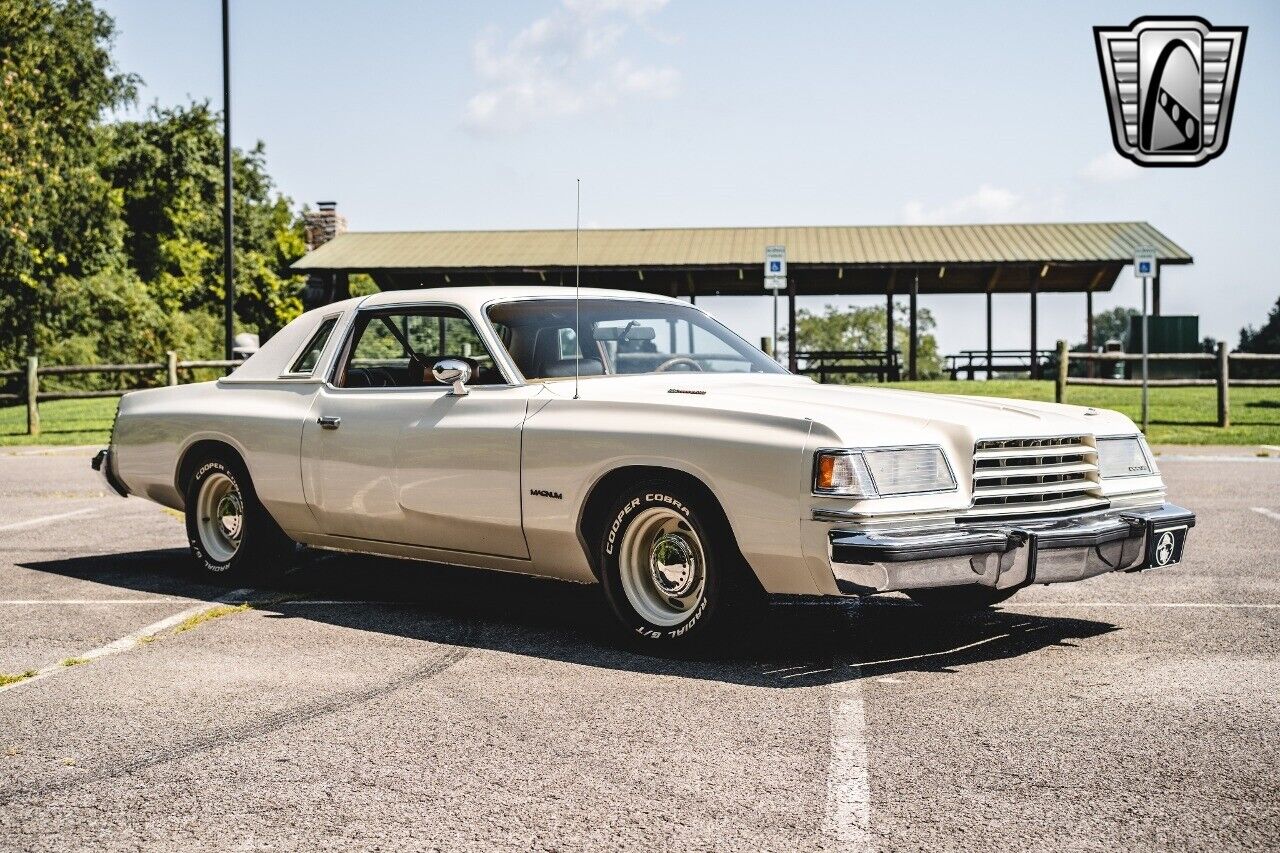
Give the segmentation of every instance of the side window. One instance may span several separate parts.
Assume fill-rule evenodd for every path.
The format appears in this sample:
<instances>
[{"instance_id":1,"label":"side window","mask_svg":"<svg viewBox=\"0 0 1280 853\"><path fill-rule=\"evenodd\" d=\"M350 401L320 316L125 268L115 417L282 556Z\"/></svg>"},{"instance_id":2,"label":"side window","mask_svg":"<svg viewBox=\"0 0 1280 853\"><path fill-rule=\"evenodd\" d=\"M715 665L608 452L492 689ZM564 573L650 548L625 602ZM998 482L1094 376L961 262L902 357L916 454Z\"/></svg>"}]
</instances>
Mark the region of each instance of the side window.
<instances>
[{"instance_id":1,"label":"side window","mask_svg":"<svg viewBox=\"0 0 1280 853\"><path fill-rule=\"evenodd\" d=\"M362 312L354 325L353 340L348 358L337 376L342 387L441 387L432 376L431 367L442 358L461 358L471 363L473 385L500 384L505 382L492 357L470 320L459 309L426 308Z\"/></svg>"},{"instance_id":2,"label":"side window","mask_svg":"<svg viewBox=\"0 0 1280 853\"><path fill-rule=\"evenodd\" d=\"M323 320L304 350L290 368L288 372L296 374L309 374L313 372L339 318L335 316Z\"/></svg>"}]
</instances>

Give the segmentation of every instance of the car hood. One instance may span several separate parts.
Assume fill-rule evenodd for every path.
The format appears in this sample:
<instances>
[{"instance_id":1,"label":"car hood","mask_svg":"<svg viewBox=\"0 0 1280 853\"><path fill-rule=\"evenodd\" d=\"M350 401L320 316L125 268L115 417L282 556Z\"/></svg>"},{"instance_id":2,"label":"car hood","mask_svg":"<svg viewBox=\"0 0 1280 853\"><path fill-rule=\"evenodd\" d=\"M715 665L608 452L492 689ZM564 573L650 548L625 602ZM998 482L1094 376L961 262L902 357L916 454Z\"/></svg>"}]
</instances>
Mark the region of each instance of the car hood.
<instances>
[{"instance_id":1,"label":"car hood","mask_svg":"<svg viewBox=\"0 0 1280 853\"><path fill-rule=\"evenodd\" d=\"M1130 434L1138 432L1130 419L1114 411L1026 400L928 393L881 386L818 384L807 378L787 375L730 374L710 375L672 373L664 375L594 377L581 379L579 393L583 399L652 403L677 408L696 407L814 421L815 432L828 432L826 438L851 446L924 443L946 439L958 449L984 438ZM558 396L573 396L573 381L549 383L549 389ZM958 392L966 383L956 382Z\"/></svg>"}]
</instances>

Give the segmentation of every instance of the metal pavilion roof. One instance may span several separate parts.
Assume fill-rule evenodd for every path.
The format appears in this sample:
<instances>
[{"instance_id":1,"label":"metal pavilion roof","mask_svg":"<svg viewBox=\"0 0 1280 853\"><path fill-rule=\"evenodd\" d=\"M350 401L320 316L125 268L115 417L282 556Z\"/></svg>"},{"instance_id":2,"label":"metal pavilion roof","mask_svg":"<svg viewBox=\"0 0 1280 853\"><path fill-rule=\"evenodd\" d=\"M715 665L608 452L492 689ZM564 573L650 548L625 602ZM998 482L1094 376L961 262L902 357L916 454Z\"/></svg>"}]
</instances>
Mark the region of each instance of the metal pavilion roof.
<instances>
[{"instance_id":1,"label":"metal pavilion roof","mask_svg":"<svg viewBox=\"0 0 1280 853\"><path fill-rule=\"evenodd\" d=\"M581 232L581 265L594 268L636 268L759 265L766 244L785 244L789 264L836 266L940 265L945 264L1128 263L1138 246L1152 246L1164 264L1191 263L1191 255L1146 222L977 225L855 226L628 229L590 229ZM510 231L347 232L298 260L292 267L299 271L441 270L493 270L574 266L574 232L570 230L524 230Z\"/></svg>"}]
</instances>

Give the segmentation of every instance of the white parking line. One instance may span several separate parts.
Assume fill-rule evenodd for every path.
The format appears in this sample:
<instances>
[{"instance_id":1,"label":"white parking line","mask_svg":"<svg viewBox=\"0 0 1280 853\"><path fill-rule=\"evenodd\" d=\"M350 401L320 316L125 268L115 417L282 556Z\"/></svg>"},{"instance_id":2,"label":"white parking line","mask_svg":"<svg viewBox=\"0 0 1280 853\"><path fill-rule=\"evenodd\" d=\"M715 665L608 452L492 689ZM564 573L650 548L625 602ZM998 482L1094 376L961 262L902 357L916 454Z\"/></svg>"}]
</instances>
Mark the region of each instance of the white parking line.
<instances>
[{"instance_id":1,"label":"white parking line","mask_svg":"<svg viewBox=\"0 0 1280 853\"><path fill-rule=\"evenodd\" d=\"M236 590L211 601L205 601L195 606L148 625L107 644L74 656L84 661L90 661L131 649L143 638L161 632L205 611L221 605L237 601L244 601L252 597L256 591L245 588ZM0 687L0 692L31 684L68 668L59 663L55 663L40 669L31 677Z\"/></svg>"},{"instance_id":2,"label":"white parking line","mask_svg":"<svg viewBox=\"0 0 1280 853\"><path fill-rule=\"evenodd\" d=\"M865 724L865 703L862 696L857 675L850 680L833 684L832 689L836 695L831 718L830 754L827 778L827 791L824 828L827 835L839 842L839 849L858 850L865 849L869 838L870 800Z\"/></svg>"},{"instance_id":3,"label":"white parking line","mask_svg":"<svg viewBox=\"0 0 1280 853\"><path fill-rule=\"evenodd\" d=\"M1251 507L1252 511L1260 514L1277 521L1280 521L1280 513L1271 510L1263 507Z\"/></svg>"},{"instance_id":4,"label":"white parking line","mask_svg":"<svg viewBox=\"0 0 1280 853\"><path fill-rule=\"evenodd\" d=\"M1072 607L1089 608L1149 608L1153 609L1168 608L1211 609L1280 609L1280 603L1234 603L1212 602L1040 602L1012 602L1001 606L1001 610L1012 610L1030 608L1068 608Z\"/></svg>"},{"instance_id":5,"label":"white parking line","mask_svg":"<svg viewBox=\"0 0 1280 853\"><path fill-rule=\"evenodd\" d=\"M856 663L848 664L838 660L833 662L833 668L841 673L841 678L829 686L833 694L823 832L826 837L833 839L840 850L864 850L870 847L870 796L865 711L865 703L862 696L860 666Z\"/></svg>"},{"instance_id":6,"label":"white parking line","mask_svg":"<svg viewBox=\"0 0 1280 853\"><path fill-rule=\"evenodd\" d=\"M1178 462L1248 463L1277 464L1277 459L1270 457L1244 456L1235 455L1187 454L1167 454L1157 456L1158 463L1162 464L1169 461Z\"/></svg>"},{"instance_id":7,"label":"white parking line","mask_svg":"<svg viewBox=\"0 0 1280 853\"><path fill-rule=\"evenodd\" d=\"M50 515L4 525L0 525L0 531L8 531L28 528L68 518L99 512L101 507L91 507L58 514Z\"/></svg>"},{"instance_id":8,"label":"white parking line","mask_svg":"<svg viewBox=\"0 0 1280 853\"><path fill-rule=\"evenodd\" d=\"M146 598L144 599L24 599L0 600L0 606L55 605L77 606L92 605L132 605L189 603L201 600L189 598Z\"/></svg>"}]
</instances>

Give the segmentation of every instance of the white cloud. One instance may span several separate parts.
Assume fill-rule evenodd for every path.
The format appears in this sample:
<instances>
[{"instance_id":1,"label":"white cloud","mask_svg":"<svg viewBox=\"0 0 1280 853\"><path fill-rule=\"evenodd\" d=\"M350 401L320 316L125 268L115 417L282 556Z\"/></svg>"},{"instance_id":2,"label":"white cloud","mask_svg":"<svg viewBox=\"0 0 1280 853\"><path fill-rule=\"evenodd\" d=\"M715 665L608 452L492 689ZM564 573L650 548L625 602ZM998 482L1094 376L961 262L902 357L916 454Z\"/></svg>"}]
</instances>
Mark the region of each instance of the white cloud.
<instances>
[{"instance_id":1,"label":"white cloud","mask_svg":"<svg viewBox=\"0 0 1280 853\"><path fill-rule=\"evenodd\" d=\"M507 131L520 129L542 119L572 115L615 106L627 98L669 99L679 90L680 72L670 67L638 63L621 54L623 37L634 28L643 28L647 18L663 8L668 0L565 0L548 15L537 19L507 40L491 29L478 38L473 46L474 67L482 88L467 102L465 124L478 131Z\"/></svg>"},{"instance_id":2,"label":"white cloud","mask_svg":"<svg viewBox=\"0 0 1280 853\"><path fill-rule=\"evenodd\" d=\"M1142 168L1114 152L1104 152L1091 160L1081 168L1079 175L1086 180L1097 183L1112 183L1131 180L1142 174Z\"/></svg>"},{"instance_id":3,"label":"white cloud","mask_svg":"<svg viewBox=\"0 0 1280 853\"><path fill-rule=\"evenodd\" d=\"M1024 217L1028 213L1023 197L1007 189L983 184L973 193L951 201L931 207L920 201L910 201L904 206L903 217L908 224L965 223L1007 222Z\"/></svg>"}]
</instances>

